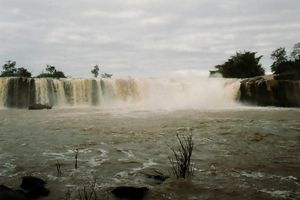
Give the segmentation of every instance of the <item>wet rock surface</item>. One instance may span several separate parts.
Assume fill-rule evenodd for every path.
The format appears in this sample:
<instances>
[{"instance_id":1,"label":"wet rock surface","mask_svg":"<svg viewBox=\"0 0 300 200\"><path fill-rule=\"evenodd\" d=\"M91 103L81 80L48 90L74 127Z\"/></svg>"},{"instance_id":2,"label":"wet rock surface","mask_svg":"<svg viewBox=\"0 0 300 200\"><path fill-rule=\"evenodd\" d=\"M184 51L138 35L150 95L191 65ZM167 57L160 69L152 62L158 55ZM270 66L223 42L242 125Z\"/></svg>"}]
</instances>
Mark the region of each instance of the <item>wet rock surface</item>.
<instances>
[{"instance_id":1,"label":"wet rock surface","mask_svg":"<svg viewBox=\"0 0 300 200\"><path fill-rule=\"evenodd\" d=\"M20 186L21 189L12 189L4 185L0 185L0 200L27 200L36 199L43 196L47 196L50 192L49 190L45 188L45 184L47 183L43 180L39 178L31 176L25 176L22 178L22 182Z\"/></svg>"},{"instance_id":2,"label":"wet rock surface","mask_svg":"<svg viewBox=\"0 0 300 200\"><path fill-rule=\"evenodd\" d=\"M300 107L300 80L283 80L273 75L266 76L256 77L241 81L240 90L240 96L239 100L244 103L263 106L269 106L292 107Z\"/></svg>"},{"instance_id":3,"label":"wet rock surface","mask_svg":"<svg viewBox=\"0 0 300 200\"><path fill-rule=\"evenodd\" d=\"M39 110L45 109L49 109L53 108L49 105L39 104L31 104L33 105L29 105L28 109L31 110Z\"/></svg>"},{"instance_id":4,"label":"wet rock surface","mask_svg":"<svg viewBox=\"0 0 300 200\"><path fill-rule=\"evenodd\" d=\"M22 182L20 186L20 188L21 188L25 191L26 195L27 196L31 198L37 198L43 196L47 196L50 192L49 190L45 188L46 182L43 180L39 178L31 176L25 176L24 178L23 176Z\"/></svg>"},{"instance_id":5,"label":"wet rock surface","mask_svg":"<svg viewBox=\"0 0 300 200\"><path fill-rule=\"evenodd\" d=\"M14 190L6 186L2 185L0 185L0 200L30 200L26 197L25 193L19 190Z\"/></svg>"},{"instance_id":6,"label":"wet rock surface","mask_svg":"<svg viewBox=\"0 0 300 200\"><path fill-rule=\"evenodd\" d=\"M119 186L112 190L111 193L115 195L116 197L124 199L133 200L142 200L146 195L149 190L147 187L141 187L123 186Z\"/></svg>"},{"instance_id":7,"label":"wet rock surface","mask_svg":"<svg viewBox=\"0 0 300 200\"><path fill-rule=\"evenodd\" d=\"M167 172L162 172L161 170L154 168L147 168L140 171L139 171L137 175L139 175L143 176L148 179L149 179L149 183L156 184L160 184L167 180L170 177Z\"/></svg>"}]
</instances>

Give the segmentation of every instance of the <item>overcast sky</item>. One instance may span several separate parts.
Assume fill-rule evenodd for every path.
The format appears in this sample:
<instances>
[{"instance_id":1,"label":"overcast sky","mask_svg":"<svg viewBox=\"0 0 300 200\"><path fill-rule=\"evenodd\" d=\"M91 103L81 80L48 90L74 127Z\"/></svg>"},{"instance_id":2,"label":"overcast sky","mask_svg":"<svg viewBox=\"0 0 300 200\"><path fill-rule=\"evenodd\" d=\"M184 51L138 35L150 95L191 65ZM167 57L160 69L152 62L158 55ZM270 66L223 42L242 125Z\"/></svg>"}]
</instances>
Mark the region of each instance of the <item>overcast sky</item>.
<instances>
[{"instance_id":1,"label":"overcast sky","mask_svg":"<svg viewBox=\"0 0 300 200\"><path fill-rule=\"evenodd\" d=\"M175 71L196 70L206 71L223 62L231 55L237 51L246 50L257 51L259 55L264 55L262 62L264 67L268 69L271 62L269 58L272 51L281 46L291 49L294 43L300 42L300 0L294 0L59 0L0 0L0 57L1 65L8 60L16 60L18 67L26 67L34 74L38 74L45 68L46 64L54 65L68 75L76 77L89 77L92 66L96 64L103 66L102 71L112 73L116 76L154 76Z\"/></svg>"}]
</instances>

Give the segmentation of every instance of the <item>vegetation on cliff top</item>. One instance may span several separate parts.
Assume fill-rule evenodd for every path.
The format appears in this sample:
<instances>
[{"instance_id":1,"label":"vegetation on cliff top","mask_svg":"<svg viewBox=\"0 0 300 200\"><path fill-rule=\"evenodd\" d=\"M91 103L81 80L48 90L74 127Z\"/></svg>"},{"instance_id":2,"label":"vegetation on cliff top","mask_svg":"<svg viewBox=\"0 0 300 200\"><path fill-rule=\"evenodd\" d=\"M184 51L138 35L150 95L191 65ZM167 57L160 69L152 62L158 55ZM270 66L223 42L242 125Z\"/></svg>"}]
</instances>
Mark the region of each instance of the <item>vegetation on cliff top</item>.
<instances>
[{"instance_id":1,"label":"vegetation on cliff top","mask_svg":"<svg viewBox=\"0 0 300 200\"><path fill-rule=\"evenodd\" d=\"M43 72L36 77L38 78L66 78L65 74L61 71L56 70L55 66L49 65L47 65L45 70L47 71L45 72Z\"/></svg>"},{"instance_id":2,"label":"vegetation on cliff top","mask_svg":"<svg viewBox=\"0 0 300 200\"><path fill-rule=\"evenodd\" d=\"M264 75L264 70L259 62L262 57L263 56L256 57L256 52L252 52L247 51L243 52L237 52L236 55L231 56L225 63L220 65L216 65L215 68L218 69L214 71L210 71L211 74L218 73L223 74L221 75L225 78L245 78L257 76Z\"/></svg>"},{"instance_id":3,"label":"vegetation on cliff top","mask_svg":"<svg viewBox=\"0 0 300 200\"><path fill-rule=\"evenodd\" d=\"M9 60L2 66L2 70L0 76L1 77L22 77L29 78L33 75L24 67L16 68L16 61L13 61ZM38 78L66 78L64 72L57 70L55 66L51 65L46 65L45 72L44 71L35 77ZM97 65L95 65L91 71L91 72L95 78L97 78L99 74L99 66ZM101 76L103 78L111 78L112 76L112 74L106 73L102 73Z\"/></svg>"},{"instance_id":4,"label":"vegetation on cliff top","mask_svg":"<svg viewBox=\"0 0 300 200\"><path fill-rule=\"evenodd\" d=\"M296 43L298 44L295 44L291 52L290 56L288 56L285 48L281 47L273 51L271 55L271 59L273 60L273 64L271 66L271 70L274 74L279 75L284 75L284 77L296 78L300 78L300 43Z\"/></svg>"},{"instance_id":5,"label":"vegetation on cliff top","mask_svg":"<svg viewBox=\"0 0 300 200\"><path fill-rule=\"evenodd\" d=\"M225 78L247 78L251 77L264 75L264 69L259 62L262 56L256 57L256 52L244 51L246 52L238 52L234 55L229 58L224 64L216 65L214 70L210 71L210 74L213 75L219 73ZM286 79L300 79L300 42L294 45L289 57L285 48L281 47L275 50L271 54L271 58L273 61L272 65L270 66L271 70L276 76L277 78Z\"/></svg>"},{"instance_id":6,"label":"vegetation on cliff top","mask_svg":"<svg viewBox=\"0 0 300 200\"><path fill-rule=\"evenodd\" d=\"M264 75L265 71L260 62L260 61L263 56L256 56L257 52L246 51L242 52L236 52L236 54L231 56L227 61L222 64L215 66L215 70L211 70L210 73L212 75L217 74L221 74L225 78L247 78ZM276 77L282 79L300 79L300 43L296 43L293 48L289 56L288 56L285 48L281 47L275 50L271 54L271 58L273 61L272 65L270 66L271 70ZM16 68L16 62L8 60L2 67L3 70L1 72L0 77L31 77L31 73L24 67ZM51 65L47 65L45 71L38 75L37 78L66 78L64 72L56 70L56 67ZM92 68L91 72L96 79L99 75L99 67L100 66L96 65ZM113 74L102 73L100 78L111 78Z\"/></svg>"},{"instance_id":7,"label":"vegetation on cliff top","mask_svg":"<svg viewBox=\"0 0 300 200\"><path fill-rule=\"evenodd\" d=\"M16 62L14 61L10 61L10 60L2 66L3 71L1 71L1 73L0 77L31 77L31 73L25 68L21 67L20 68L16 68Z\"/></svg>"},{"instance_id":8,"label":"vegetation on cliff top","mask_svg":"<svg viewBox=\"0 0 300 200\"><path fill-rule=\"evenodd\" d=\"M99 70L100 70L98 65L96 65L92 68L91 72L96 79L99 75ZM102 76L100 77L105 78L111 78L112 76L112 74L104 73L100 75Z\"/></svg>"}]
</instances>

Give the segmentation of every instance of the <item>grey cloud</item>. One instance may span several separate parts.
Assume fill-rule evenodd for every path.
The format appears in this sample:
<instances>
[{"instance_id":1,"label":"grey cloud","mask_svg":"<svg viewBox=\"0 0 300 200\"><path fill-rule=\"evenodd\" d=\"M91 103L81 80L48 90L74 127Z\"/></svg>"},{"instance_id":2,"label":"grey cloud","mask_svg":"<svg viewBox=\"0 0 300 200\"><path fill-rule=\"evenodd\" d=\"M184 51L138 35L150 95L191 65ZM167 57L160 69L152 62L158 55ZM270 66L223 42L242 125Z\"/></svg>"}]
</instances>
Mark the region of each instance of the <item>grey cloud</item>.
<instances>
[{"instance_id":1,"label":"grey cloud","mask_svg":"<svg viewBox=\"0 0 300 200\"><path fill-rule=\"evenodd\" d=\"M106 72L113 73L118 76L157 74L183 69L206 70L212 69L214 65L221 63L236 51L252 50L264 55L263 63L266 68L270 63L269 55L275 48L283 46L289 48L295 43L299 42L300 24L299 20L300 6L297 0L254 0L250 1L234 0L223 1L219 0L122 0L107 1L87 0L65 0L59 2L55 0L28 0L24 1L16 0L0 0L0 62L4 63L8 59L16 60L18 64L26 66L36 74L42 71L46 64L53 64L73 76L90 76L90 68L95 64L102 64Z\"/></svg>"}]
</instances>

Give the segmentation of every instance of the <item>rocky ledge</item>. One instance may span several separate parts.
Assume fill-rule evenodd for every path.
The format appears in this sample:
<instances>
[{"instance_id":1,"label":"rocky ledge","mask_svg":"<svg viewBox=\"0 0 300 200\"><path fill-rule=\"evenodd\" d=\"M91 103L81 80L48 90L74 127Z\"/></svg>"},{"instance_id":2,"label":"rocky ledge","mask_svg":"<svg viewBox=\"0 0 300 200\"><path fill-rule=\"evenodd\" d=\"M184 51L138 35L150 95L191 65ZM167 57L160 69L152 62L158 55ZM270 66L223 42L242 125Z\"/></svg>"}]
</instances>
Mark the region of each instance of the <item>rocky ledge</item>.
<instances>
[{"instance_id":1,"label":"rocky ledge","mask_svg":"<svg viewBox=\"0 0 300 200\"><path fill-rule=\"evenodd\" d=\"M281 75L266 75L268 76L263 76L246 79L241 81L240 90L240 94L239 101L248 104L263 106L269 106L292 107L300 107L300 80L297 78L286 79L291 76Z\"/></svg>"}]
</instances>

